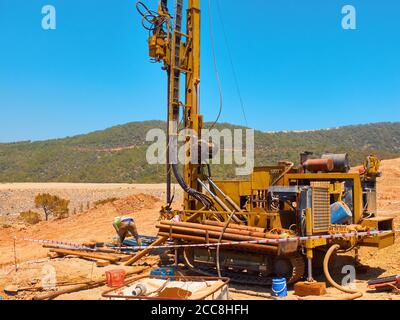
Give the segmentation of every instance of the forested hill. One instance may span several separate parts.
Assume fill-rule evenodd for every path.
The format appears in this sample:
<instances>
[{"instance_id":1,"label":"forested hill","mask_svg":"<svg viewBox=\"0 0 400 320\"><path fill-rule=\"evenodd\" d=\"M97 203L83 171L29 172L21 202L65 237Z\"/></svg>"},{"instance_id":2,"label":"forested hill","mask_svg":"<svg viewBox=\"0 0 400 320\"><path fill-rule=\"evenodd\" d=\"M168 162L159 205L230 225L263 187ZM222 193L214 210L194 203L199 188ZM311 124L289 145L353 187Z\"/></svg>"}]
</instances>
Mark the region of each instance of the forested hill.
<instances>
[{"instance_id":1,"label":"forested hill","mask_svg":"<svg viewBox=\"0 0 400 320\"><path fill-rule=\"evenodd\" d=\"M35 142L30 141L4 144L0 144L0 182L75 182L112 183L148 183L164 181L164 165L148 165L146 159L146 151L148 144L145 140L146 134L150 129L159 128L165 129L166 124L161 121L147 121L130 123L83 135L54 140ZM288 160L298 162L299 154L304 151L312 151L317 155L328 151L338 153L349 152L351 159L352 165L361 164L365 156L369 154L376 154L383 159L396 158L400 157L400 123L378 123L374 124L341 127L335 129L300 132L284 132L268 133L257 131L255 135L256 165L262 165L273 164L280 160ZM214 166L214 173L221 178L230 177L234 174L231 166ZM240 128L229 124L220 124L216 128Z\"/></svg>"}]
</instances>

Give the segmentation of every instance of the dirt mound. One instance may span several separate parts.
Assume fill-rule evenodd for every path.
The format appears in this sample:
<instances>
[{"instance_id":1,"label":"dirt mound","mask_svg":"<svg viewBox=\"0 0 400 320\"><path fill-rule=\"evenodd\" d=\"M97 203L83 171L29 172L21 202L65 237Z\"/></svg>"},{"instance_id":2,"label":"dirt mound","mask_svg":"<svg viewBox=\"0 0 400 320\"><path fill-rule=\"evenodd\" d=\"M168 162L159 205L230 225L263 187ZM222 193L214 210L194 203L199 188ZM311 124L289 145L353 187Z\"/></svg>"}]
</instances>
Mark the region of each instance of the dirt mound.
<instances>
[{"instance_id":1,"label":"dirt mound","mask_svg":"<svg viewBox=\"0 0 400 320\"><path fill-rule=\"evenodd\" d=\"M400 159L394 159L382 161L381 165L382 177L378 179L378 202L379 212L383 215L396 215L396 222L400 224Z\"/></svg>"},{"instance_id":2,"label":"dirt mound","mask_svg":"<svg viewBox=\"0 0 400 320\"><path fill-rule=\"evenodd\" d=\"M396 216L396 222L400 224L400 159L392 159L390 160L383 160L381 163L381 168L382 176L377 180L378 204L378 210L379 214L384 215L392 215ZM359 170L363 168L363 166L358 166L351 169L351 172L359 172Z\"/></svg>"},{"instance_id":3,"label":"dirt mound","mask_svg":"<svg viewBox=\"0 0 400 320\"><path fill-rule=\"evenodd\" d=\"M13 245L13 236L17 237L17 256L19 261L27 260L45 256L47 251L38 244L20 240L26 238L40 240L54 240L68 242L82 242L94 240L99 241L110 241L115 236L115 232L112 226L112 222L115 217L121 215L130 215L136 220L139 233L146 235L157 235L157 230L154 225L159 215L159 210L162 204L161 200L153 196L144 194L138 194L96 207L86 212L61 220L44 221L34 226L24 226L20 225L7 228L0 229L0 266L6 264L12 263L14 258Z\"/></svg>"},{"instance_id":4,"label":"dirt mound","mask_svg":"<svg viewBox=\"0 0 400 320\"><path fill-rule=\"evenodd\" d=\"M139 210L146 209L150 209L154 207L154 203L161 201L160 199L150 195L140 194L138 195L134 195L121 199L112 202L112 203L118 211L123 213L125 212L128 214L137 212Z\"/></svg>"}]
</instances>

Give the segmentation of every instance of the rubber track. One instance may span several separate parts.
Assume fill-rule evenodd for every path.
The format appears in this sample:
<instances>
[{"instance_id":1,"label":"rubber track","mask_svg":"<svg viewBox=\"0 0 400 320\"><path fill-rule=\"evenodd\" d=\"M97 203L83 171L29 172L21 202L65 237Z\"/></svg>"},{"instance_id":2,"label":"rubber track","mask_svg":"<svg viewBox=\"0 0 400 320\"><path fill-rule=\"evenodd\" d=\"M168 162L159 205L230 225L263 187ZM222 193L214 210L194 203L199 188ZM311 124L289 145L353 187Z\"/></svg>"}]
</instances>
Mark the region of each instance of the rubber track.
<instances>
[{"instance_id":1,"label":"rubber track","mask_svg":"<svg viewBox=\"0 0 400 320\"><path fill-rule=\"evenodd\" d=\"M252 275L247 275L244 273L231 272L227 271L223 271L221 276L230 278L233 283L243 284L248 285L267 286L271 286L272 282L272 277L264 277ZM304 259L302 255L298 253L286 257L290 260L293 269L292 270L292 276L287 281L288 284L292 284L297 282L302 279L305 273L305 263ZM215 269L202 267L198 268L194 268L188 265L187 266L190 270L196 273L206 276L215 277L217 273Z\"/></svg>"}]
</instances>

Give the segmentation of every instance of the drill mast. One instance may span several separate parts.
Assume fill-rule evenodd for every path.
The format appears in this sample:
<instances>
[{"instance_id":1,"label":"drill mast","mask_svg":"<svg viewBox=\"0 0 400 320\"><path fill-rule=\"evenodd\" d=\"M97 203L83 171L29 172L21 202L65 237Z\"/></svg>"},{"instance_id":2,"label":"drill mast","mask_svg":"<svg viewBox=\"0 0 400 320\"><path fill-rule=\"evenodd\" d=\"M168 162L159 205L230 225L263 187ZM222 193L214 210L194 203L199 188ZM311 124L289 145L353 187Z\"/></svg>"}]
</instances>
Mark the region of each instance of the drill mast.
<instances>
[{"instance_id":1,"label":"drill mast","mask_svg":"<svg viewBox=\"0 0 400 320\"><path fill-rule=\"evenodd\" d=\"M203 125L203 117L199 114L200 108L199 104L200 90L200 0L189 0L186 12L186 30L182 32L183 16L183 0L175 0L174 18L169 12L167 0L160 0L157 13L150 10L142 3L138 1L138 10L143 12L144 23L151 24L147 28L150 32L149 44L150 56L157 62L163 62L163 69L167 71L168 77L168 125L167 132L168 136L167 157L167 203L171 203L171 176L173 172L181 187L185 190L184 209L189 210L198 209L197 198L204 206L207 202L201 194L201 187L198 181L202 165L192 160L194 138L191 134L186 136L185 153L185 163L183 169L183 176L180 175L178 168L178 152L177 145L181 115L182 114L184 127L188 132L196 135L196 139L200 136ZM181 74L185 74L185 89L184 100L181 96Z\"/></svg>"}]
</instances>

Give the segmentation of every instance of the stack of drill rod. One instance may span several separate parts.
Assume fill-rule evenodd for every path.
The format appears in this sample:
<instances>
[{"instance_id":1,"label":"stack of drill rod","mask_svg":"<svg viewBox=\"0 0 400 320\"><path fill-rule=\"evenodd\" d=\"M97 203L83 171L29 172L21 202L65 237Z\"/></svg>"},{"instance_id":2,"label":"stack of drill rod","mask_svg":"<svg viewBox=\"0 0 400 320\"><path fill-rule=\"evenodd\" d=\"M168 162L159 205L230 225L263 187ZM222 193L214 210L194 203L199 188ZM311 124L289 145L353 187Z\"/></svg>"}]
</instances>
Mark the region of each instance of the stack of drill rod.
<instances>
[{"instance_id":1,"label":"stack of drill rod","mask_svg":"<svg viewBox=\"0 0 400 320\"><path fill-rule=\"evenodd\" d=\"M391 290L395 288L400 288L400 275L396 275L396 276L387 277L383 278L373 279L368 282L368 287L371 289L375 289L379 291Z\"/></svg>"},{"instance_id":2,"label":"stack of drill rod","mask_svg":"<svg viewBox=\"0 0 400 320\"><path fill-rule=\"evenodd\" d=\"M271 234L267 234L262 228L250 227L234 224L229 224L224 233L224 223L210 221L206 221L202 224L182 222L161 221L157 226L159 230L159 236L167 237L174 240L201 244L205 243L210 244L218 244L222 233L223 234L221 243L255 241L264 241L267 239L279 239L279 235ZM230 245L226 247L229 248L271 254L278 254L278 243L273 243L245 243Z\"/></svg>"}]
</instances>

